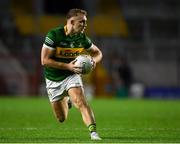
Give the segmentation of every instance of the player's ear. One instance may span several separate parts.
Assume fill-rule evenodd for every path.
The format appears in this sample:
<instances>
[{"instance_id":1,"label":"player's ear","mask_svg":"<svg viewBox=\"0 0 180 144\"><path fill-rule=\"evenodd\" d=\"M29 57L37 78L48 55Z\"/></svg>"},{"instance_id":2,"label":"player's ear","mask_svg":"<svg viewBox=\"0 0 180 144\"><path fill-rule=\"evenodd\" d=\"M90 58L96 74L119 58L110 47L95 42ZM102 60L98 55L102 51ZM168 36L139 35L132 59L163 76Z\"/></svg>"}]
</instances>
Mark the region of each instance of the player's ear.
<instances>
[{"instance_id":1,"label":"player's ear","mask_svg":"<svg viewBox=\"0 0 180 144\"><path fill-rule=\"evenodd\" d=\"M74 24L74 20L71 20L71 24L73 25Z\"/></svg>"}]
</instances>

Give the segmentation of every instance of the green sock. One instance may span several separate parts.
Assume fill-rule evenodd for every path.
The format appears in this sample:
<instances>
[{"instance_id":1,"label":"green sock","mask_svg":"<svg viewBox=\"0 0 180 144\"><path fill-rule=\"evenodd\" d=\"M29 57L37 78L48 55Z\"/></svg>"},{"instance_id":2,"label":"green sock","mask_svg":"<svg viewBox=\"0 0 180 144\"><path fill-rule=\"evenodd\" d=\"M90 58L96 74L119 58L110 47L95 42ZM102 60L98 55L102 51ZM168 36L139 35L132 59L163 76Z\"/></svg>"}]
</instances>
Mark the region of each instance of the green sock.
<instances>
[{"instance_id":1,"label":"green sock","mask_svg":"<svg viewBox=\"0 0 180 144\"><path fill-rule=\"evenodd\" d=\"M90 124L88 127L89 130L92 134L92 132L96 132L96 124Z\"/></svg>"}]
</instances>

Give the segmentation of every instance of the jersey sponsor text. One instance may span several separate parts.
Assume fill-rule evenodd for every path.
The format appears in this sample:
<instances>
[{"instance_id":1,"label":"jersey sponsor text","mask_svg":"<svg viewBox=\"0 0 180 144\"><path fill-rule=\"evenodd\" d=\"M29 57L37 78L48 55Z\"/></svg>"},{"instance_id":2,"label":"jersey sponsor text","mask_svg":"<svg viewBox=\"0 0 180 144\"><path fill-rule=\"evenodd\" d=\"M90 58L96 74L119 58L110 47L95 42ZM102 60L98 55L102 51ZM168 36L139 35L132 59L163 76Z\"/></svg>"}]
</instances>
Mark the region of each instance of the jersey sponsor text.
<instances>
[{"instance_id":1,"label":"jersey sponsor text","mask_svg":"<svg viewBox=\"0 0 180 144\"><path fill-rule=\"evenodd\" d=\"M81 54L81 52L85 49L83 48L65 48L57 47L56 52L56 57L61 58L76 58L77 56Z\"/></svg>"}]
</instances>

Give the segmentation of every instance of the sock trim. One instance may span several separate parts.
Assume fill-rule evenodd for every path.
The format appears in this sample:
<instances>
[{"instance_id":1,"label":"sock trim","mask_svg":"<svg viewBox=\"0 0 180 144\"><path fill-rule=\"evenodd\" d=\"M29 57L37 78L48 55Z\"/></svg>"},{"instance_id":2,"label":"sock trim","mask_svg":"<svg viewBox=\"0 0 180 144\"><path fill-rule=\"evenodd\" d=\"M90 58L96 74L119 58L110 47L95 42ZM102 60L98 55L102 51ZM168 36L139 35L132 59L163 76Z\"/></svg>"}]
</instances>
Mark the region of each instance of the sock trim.
<instances>
[{"instance_id":1,"label":"sock trim","mask_svg":"<svg viewBox=\"0 0 180 144\"><path fill-rule=\"evenodd\" d=\"M96 132L96 124L90 124L88 127L89 130L92 134L92 132Z\"/></svg>"}]
</instances>

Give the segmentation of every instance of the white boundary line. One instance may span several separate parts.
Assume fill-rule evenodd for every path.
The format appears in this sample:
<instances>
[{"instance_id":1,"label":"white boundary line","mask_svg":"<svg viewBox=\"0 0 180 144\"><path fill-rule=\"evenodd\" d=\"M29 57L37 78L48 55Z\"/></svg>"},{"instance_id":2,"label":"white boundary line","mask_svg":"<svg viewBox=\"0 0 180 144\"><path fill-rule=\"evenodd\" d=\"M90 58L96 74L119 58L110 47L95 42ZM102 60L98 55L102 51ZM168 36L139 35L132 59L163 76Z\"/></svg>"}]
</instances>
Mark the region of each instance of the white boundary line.
<instances>
[{"instance_id":1,"label":"white boundary line","mask_svg":"<svg viewBox=\"0 0 180 144\"><path fill-rule=\"evenodd\" d=\"M143 131L141 130L146 131L180 131L180 128L98 128L98 130L108 131L106 130L115 131L126 131L124 130L129 131ZM14 128L6 127L8 128L3 127L5 128L0 128L0 130L45 130L54 129L54 127L50 128L52 127L48 128L44 128L28 127L20 128L22 127ZM79 130L77 131L82 130L87 130L87 128L73 128L73 130ZM59 128L57 129L68 130L72 130L72 128Z\"/></svg>"}]
</instances>

